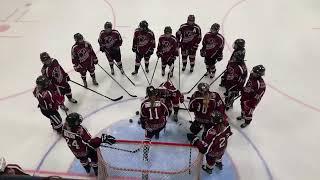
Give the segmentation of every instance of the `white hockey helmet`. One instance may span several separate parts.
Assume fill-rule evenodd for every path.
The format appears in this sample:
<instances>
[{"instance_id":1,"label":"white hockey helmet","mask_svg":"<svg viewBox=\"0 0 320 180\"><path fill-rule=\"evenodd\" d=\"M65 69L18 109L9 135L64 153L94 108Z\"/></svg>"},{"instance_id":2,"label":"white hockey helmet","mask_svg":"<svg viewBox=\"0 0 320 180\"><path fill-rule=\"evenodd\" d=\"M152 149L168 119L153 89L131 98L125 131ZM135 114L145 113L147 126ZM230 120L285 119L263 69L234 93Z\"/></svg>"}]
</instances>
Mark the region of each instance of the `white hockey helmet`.
<instances>
[{"instance_id":1,"label":"white hockey helmet","mask_svg":"<svg viewBox=\"0 0 320 180\"><path fill-rule=\"evenodd\" d=\"M6 167L6 162L4 157L0 157L0 172L4 172L4 171Z\"/></svg>"}]
</instances>

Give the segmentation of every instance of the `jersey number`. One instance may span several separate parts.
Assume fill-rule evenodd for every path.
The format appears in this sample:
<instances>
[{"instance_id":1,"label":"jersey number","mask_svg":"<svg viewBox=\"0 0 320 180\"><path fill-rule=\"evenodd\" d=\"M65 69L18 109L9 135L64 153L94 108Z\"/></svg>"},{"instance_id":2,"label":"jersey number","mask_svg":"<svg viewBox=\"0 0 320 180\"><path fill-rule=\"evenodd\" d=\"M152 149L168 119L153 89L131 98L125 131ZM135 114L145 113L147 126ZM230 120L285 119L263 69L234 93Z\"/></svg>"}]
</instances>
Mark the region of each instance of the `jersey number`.
<instances>
[{"instance_id":1,"label":"jersey number","mask_svg":"<svg viewBox=\"0 0 320 180\"><path fill-rule=\"evenodd\" d=\"M158 114L157 108L154 109L155 115L155 117L153 116L151 108L149 110L150 115L149 113L150 120L155 119L159 119Z\"/></svg>"},{"instance_id":2,"label":"jersey number","mask_svg":"<svg viewBox=\"0 0 320 180\"><path fill-rule=\"evenodd\" d=\"M76 140L72 140L72 142L70 145L69 141L70 141L67 137L66 139L67 143L69 147L75 147L76 149L80 149L80 148Z\"/></svg>"},{"instance_id":3,"label":"jersey number","mask_svg":"<svg viewBox=\"0 0 320 180\"><path fill-rule=\"evenodd\" d=\"M225 139L226 141L225 137L221 137L223 138L220 138L220 141L219 148L223 148L225 145Z\"/></svg>"},{"instance_id":4,"label":"jersey number","mask_svg":"<svg viewBox=\"0 0 320 180\"><path fill-rule=\"evenodd\" d=\"M199 103L197 110L197 111L202 113L204 114L208 113L207 112L208 107L204 106Z\"/></svg>"}]
</instances>

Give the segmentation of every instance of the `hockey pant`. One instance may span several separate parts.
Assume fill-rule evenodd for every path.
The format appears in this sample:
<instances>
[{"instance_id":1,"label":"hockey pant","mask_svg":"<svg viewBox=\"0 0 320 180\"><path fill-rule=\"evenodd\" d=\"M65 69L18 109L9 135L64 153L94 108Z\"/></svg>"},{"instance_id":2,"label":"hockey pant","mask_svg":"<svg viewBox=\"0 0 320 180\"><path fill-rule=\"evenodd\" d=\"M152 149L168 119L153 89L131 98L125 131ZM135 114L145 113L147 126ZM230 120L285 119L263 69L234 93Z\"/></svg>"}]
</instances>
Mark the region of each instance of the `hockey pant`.
<instances>
[{"instance_id":1,"label":"hockey pant","mask_svg":"<svg viewBox=\"0 0 320 180\"><path fill-rule=\"evenodd\" d=\"M109 63L110 67L113 68L114 62L114 61L116 62L118 67L120 68L118 69L122 69L121 54L120 48L118 49L110 50L105 52L107 58Z\"/></svg>"},{"instance_id":2,"label":"hockey pant","mask_svg":"<svg viewBox=\"0 0 320 180\"><path fill-rule=\"evenodd\" d=\"M189 55L190 65L192 67L194 67L195 63L195 60L197 48L187 48L183 46L181 47L182 63L184 67L187 65L187 59Z\"/></svg>"},{"instance_id":3,"label":"hockey pant","mask_svg":"<svg viewBox=\"0 0 320 180\"><path fill-rule=\"evenodd\" d=\"M252 116L257 104L253 101L255 100L247 100L245 101L241 101L241 115L244 119L246 124L250 124L252 120Z\"/></svg>"},{"instance_id":4,"label":"hockey pant","mask_svg":"<svg viewBox=\"0 0 320 180\"><path fill-rule=\"evenodd\" d=\"M138 72L141 62L142 58L144 58L145 62L145 68L148 69L149 65L149 60L152 54L149 53L141 54L137 52L136 53L135 67L135 71Z\"/></svg>"},{"instance_id":5,"label":"hockey pant","mask_svg":"<svg viewBox=\"0 0 320 180\"><path fill-rule=\"evenodd\" d=\"M62 133L62 128L63 124L62 123L62 119L58 111L56 110L45 110L41 109L42 114L48 118L49 118L52 126L54 130L55 130L60 133L61 131Z\"/></svg>"}]
</instances>

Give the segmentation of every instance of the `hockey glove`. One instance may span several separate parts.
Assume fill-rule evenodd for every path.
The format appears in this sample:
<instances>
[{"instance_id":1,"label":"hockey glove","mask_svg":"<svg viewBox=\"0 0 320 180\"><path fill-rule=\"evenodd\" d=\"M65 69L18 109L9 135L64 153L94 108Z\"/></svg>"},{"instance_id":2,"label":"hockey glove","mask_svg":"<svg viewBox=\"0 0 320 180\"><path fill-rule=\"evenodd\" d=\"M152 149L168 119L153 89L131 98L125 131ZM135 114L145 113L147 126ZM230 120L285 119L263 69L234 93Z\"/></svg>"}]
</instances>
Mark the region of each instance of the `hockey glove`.
<instances>
[{"instance_id":1,"label":"hockey glove","mask_svg":"<svg viewBox=\"0 0 320 180\"><path fill-rule=\"evenodd\" d=\"M154 52L154 48L152 48L148 50L146 54L146 55L151 56Z\"/></svg>"},{"instance_id":2,"label":"hockey glove","mask_svg":"<svg viewBox=\"0 0 320 180\"><path fill-rule=\"evenodd\" d=\"M103 134L102 133L101 138L102 143L106 143L110 145L114 144L115 142L116 144L116 141L115 137L111 136L112 135Z\"/></svg>"},{"instance_id":3,"label":"hockey glove","mask_svg":"<svg viewBox=\"0 0 320 180\"><path fill-rule=\"evenodd\" d=\"M195 50L197 50L198 46L198 44L195 44L191 47Z\"/></svg>"},{"instance_id":4,"label":"hockey glove","mask_svg":"<svg viewBox=\"0 0 320 180\"><path fill-rule=\"evenodd\" d=\"M198 137L191 133L188 133L187 136L188 139L193 146L199 139Z\"/></svg>"},{"instance_id":5,"label":"hockey glove","mask_svg":"<svg viewBox=\"0 0 320 180\"><path fill-rule=\"evenodd\" d=\"M205 57L205 50L202 48L200 51L200 55L201 57Z\"/></svg>"},{"instance_id":6,"label":"hockey glove","mask_svg":"<svg viewBox=\"0 0 320 180\"><path fill-rule=\"evenodd\" d=\"M79 63L78 65L74 65L74 70L77 72L79 72L82 67Z\"/></svg>"},{"instance_id":7,"label":"hockey glove","mask_svg":"<svg viewBox=\"0 0 320 180\"><path fill-rule=\"evenodd\" d=\"M133 47L132 50L134 53L137 52L137 48L135 47Z\"/></svg>"},{"instance_id":8,"label":"hockey glove","mask_svg":"<svg viewBox=\"0 0 320 180\"><path fill-rule=\"evenodd\" d=\"M66 77L66 81L70 81L71 80L68 74Z\"/></svg>"},{"instance_id":9,"label":"hockey glove","mask_svg":"<svg viewBox=\"0 0 320 180\"><path fill-rule=\"evenodd\" d=\"M158 58L160 58L162 55L162 53L158 51L156 53Z\"/></svg>"},{"instance_id":10,"label":"hockey glove","mask_svg":"<svg viewBox=\"0 0 320 180\"><path fill-rule=\"evenodd\" d=\"M96 64L98 64L98 59L96 57L94 60L93 58L93 63Z\"/></svg>"},{"instance_id":11,"label":"hockey glove","mask_svg":"<svg viewBox=\"0 0 320 180\"><path fill-rule=\"evenodd\" d=\"M100 46L100 50L101 52L105 52L106 50L107 49L103 46Z\"/></svg>"},{"instance_id":12,"label":"hockey glove","mask_svg":"<svg viewBox=\"0 0 320 180\"><path fill-rule=\"evenodd\" d=\"M217 58L217 61L221 61L223 58L224 57L220 56Z\"/></svg>"}]
</instances>

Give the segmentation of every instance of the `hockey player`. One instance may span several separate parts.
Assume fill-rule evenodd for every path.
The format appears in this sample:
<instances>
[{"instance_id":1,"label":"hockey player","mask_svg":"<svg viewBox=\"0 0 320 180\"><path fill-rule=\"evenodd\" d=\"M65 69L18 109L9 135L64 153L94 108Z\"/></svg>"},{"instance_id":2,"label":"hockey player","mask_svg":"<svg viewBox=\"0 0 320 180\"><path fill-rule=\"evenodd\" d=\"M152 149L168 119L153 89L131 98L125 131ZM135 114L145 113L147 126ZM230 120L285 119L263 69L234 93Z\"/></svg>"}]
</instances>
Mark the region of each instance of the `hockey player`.
<instances>
[{"instance_id":1,"label":"hockey player","mask_svg":"<svg viewBox=\"0 0 320 180\"><path fill-rule=\"evenodd\" d=\"M6 158L2 157L0 159L0 176L12 176L16 175L21 176L30 176L29 174L25 173L19 165L15 164L7 164L5 159Z\"/></svg>"},{"instance_id":2,"label":"hockey player","mask_svg":"<svg viewBox=\"0 0 320 180\"><path fill-rule=\"evenodd\" d=\"M184 97L182 93L177 89L175 87L170 80L165 82L160 84L159 89L158 87L159 97L162 99L164 99L164 103L165 103L168 109L170 115L172 111L172 106L173 108L174 113L173 115L173 119L176 123L178 120L179 105L184 102Z\"/></svg>"},{"instance_id":3,"label":"hockey player","mask_svg":"<svg viewBox=\"0 0 320 180\"><path fill-rule=\"evenodd\" d=\"M162 76L166 75L165 74L165 69L168 64L170 70L169 72L171 78L172 76L173 78L174 62L177 56L179 56L178 48L178 44L176 39L172 34L172 30L170 26L166 26L164 30L164 34L160 36L157 48L157 52L156 53L159 59L160 58L161 58L162 66Z\"/></svg>"},{"instance_id":4,"label":"hockey player","mask_svg":"<svg viewBox=\"0 0 320 180\"><path fill-rule=\"evenodd\" d=\"M206 133L203 139L201 140L196 136L193 134L187 134L187 137L191 144L196 146L199 150L199 152L206 155L206 165L203 165L202 168L205 171L209 174L212 174L212 171L215 165L218 169L222 170L223 166L222 161L222 157L226 149L228 142L228 138L233 134L230 130L229 124L224 121L223 119L223 115L218 112L216 112L212 118L213 122L212 126L210 128Z\"/></svg>"},{"instance_id":5,"label":"hockey player","mask_svg":"<svg viewBox=\"0 0 320 180\"><path fill-rule=\"evenodd\" d=\"M225 43L224 37L220 34L218 33L220 28L220 24L215 23L210 27L210 32L206 33L203 39L202 43L202 47L200 51L200 55L205 58L205 62L207 70L205 76L210 76L210 78L213 78L216 71L216 69L215 65L217 61L221 61L223 57L224 41Z\"/></svg>"},{"instance_id":6,"label":"hockey player","mask_svg":"<svg viewBox=\"0 0 320 180\"><path fill-rule=\"evenodd\" d=\"M77 103L77 101L73 98L72 97L71 89L69 84L68 82L70 79L69 75L68 75L60 65L56 59L51 58L47 52L43 52L40 54L40 58L43 64L42 71L41 69L42 75L43 75L47 77L56 88L59 93L60 94L64 96L65 95L66 95L69 101L73 103Z\"/></svg>"},{"instance_id":7,"label":"hockey player","mask_svg":"<svg viewBox=\"0 0 320 180\"><path fill-rule=\"evenodd\" d=\"M253 112L260 101L265 92L266 88L266 85L262 77L265 73L265 69L263 65L258 65L254 67L253 67L252 71L247 82L245 86L241 92L241 100L240 98L241 106L241 116L237 117L237 120L241 120L244 119L245 121L242 125L241 123L241 128L243 128L247 126L251 123L252 119L252 116Z\"/></svg>"},{"instance_id":8,"label":"hockey player","mask_svg":"<svg viewBox=\"0 0 320 180\"><path fill-rule=\"evenodd\" d=\"M247 77L247 69L246 65L244 61L244 41L237 39L234 44L234 51L235 51L232 55L232 59L228 64L226 72L224 74L224 85L226 89L225 95L226 95L225 99L226 109L227 110L233 106L234 99L238 96L243 87Z\"/></svg>"},{"instance_id":9,"label":"hockey player","mask_svg":"<svg viewBox=\"0 0 320 180\"><path fill-rule=\"evenodd\" d=\"M63 98L63 96L60 96L57 92L54 92L50 90L49 85L49 81L46 77L41 75L36 80L36 86L33 92L33 94L37 99L39 104L38 105L42 114L48 118L49 118L52 126L54 130L55 130L59 133L61 133L63 124L62 123L62 119L58 111L59 104L61 103L61 97Z\"/></svg>"},{"instance_id":10,"label":"hockey player","mask_svg":"<svg viewBox=\"0 0 320 180\"><path fill-rule=\"evenodd\" d=\"M84 86L87 87L86 75L87 71L89 72L92 79L93 84L97 86L98 84L96 80L95 72L95 66L98 62L97 56L92 48L91 44L89 42L85 41L83 35L79 33L75 33L74 36L75 43L72 47L71 52L73 66L76 72L79 72L83 81Z\"/></svg>"},{"instance_id":11,"label":"hockey player","mask_svg":"<svg viewBox=\"0 0 320 180\"><path fill-rule=\"evenodd\" d=\"M108 59L111 70L111 74L114 75L114 61L116 62L118 67L120 70L121 74L124 74L124 72L121 60L121 56L120 45L121 47L123 41L121 36L119 32L117 30L113 29L112 24L111 22L106 22L104 26L104 30L101 31L99 37L98 41L100 46L100 51L104 52L106 55L107 59Z\"/></svg>"},{"instance_id":12,"label":"hockey player","mask_svg":"<svg viewBox=\"0 0 320 180\"><path fill-rule=\"evenodd\" d=\"M159 139L159 134L161 130L165 128L167 120L167 117L169 114L168 110L166 106L160 99L157 95L157 90L153 86L149 86L146 90L147 98L142 102L140 110L140 117L141 127L146 130L145 131L145 138L143 150L144 151L143 158L144 161L148 161L149 145L149 144L154 135L156 139Z\"/></svg>"},{"instance_id":13,"label":"hockey player","mask_svg":"<svg viewBox=\"0 0 320 180\"><path fill-rule=\"evenodd\" d=\"M179 29L176 33L176 37L178 41L180 48L181 46L182 62L183 64L182 71L185 71L187 63L187 59L189 55L190 65L190 72L192 73L194 69L196 52L198 48L199 43L200 43L202 38L201 31L200 27L195 23L195 16L193 15L189 15L187 21L187 23L182 24Z\"/></svg>"},{"instance_id":14,"label":"hockey player","mask_svg":"<svg viewBox=\"0 0 320 180\"><path fill-rule=\"evenodd\" d=\"M136 54L136 58L135 69L132 73L132 75L136 75L138 72L142 58L144 58L145 62L145 70L148 74L149 70L149 60L154 51L155 45L155 39L154 34L148 27L148 22L144 20L140 22L139 26L135 31L133 40L132 51Z\"/></svg>"},{"instance_id":15,"label":"hockey player","mask_svg":"<svg viewBox=\"0 0 320 180\"><path fill-rule=\"evenodd\" d=\"M228 62L227 67L228 67L230 63L238 61L244 61L245 55L245 40L243 39L237 39L233 44L233 48L234 50ZM220 82L219 86L223 87L225 86L225 82L226 78L225 73L221 78L221 84Z\"/></svg>"},{"instance_id":16,"label":"hockey player","mask_svg":"<svg viewBox=\"0 0 320 180\"><path fill-rule=\"evenodd\" d=\"M147 98L142 102L140 110L140 120L142 128L146 130L146 141L151 141L151 140L154 135L158 140L160 131L165 127L167 120L167 116L169 115L169 111L164 103L160 101L160 99L157 95L157 91L153 86L149 86L146 90Z\"/></svg>"},{"instance_id":17,"label":"hockey player","mask_svg":"<svg viewBox=\"0 0 320 180\"><path fill-rule=\"evenodd\" d=\"M219 94L215 92L210 92L209 89L209 85L206 83L199 83L198 88L198 89L192 96L190 100L189 106L189 110L190 112L194 112L195 118L190 127L190 131L194 134L198 134L201 130L203 125L205 132L211 125L211 114L215 111L219 111L222 115L226 116L225 113L225 107L223 102Z\"/></svg>"},{"instance_id":18,"label":"hockey player","mask_svg":"<svg viewBox=\"0 0 320 180\"><path fill-rule=\"evenodd\" d=\"M111 145L115 143L116 141L114 137L110 135L104 134L101 135L101 138L99 137L92 138L89 132L81 124L83 119L81 115L77 113L71 113L66 117L66 121L63 127L63 134L62 134L66 141L70 149L77 159L79 159L86 172L90 174L91 166L93 169L96 176L98 173L98 163L97 150L101 143L107 143ZM88 162L90 158L91 162Z\"/></svg>"}]
</instances>

